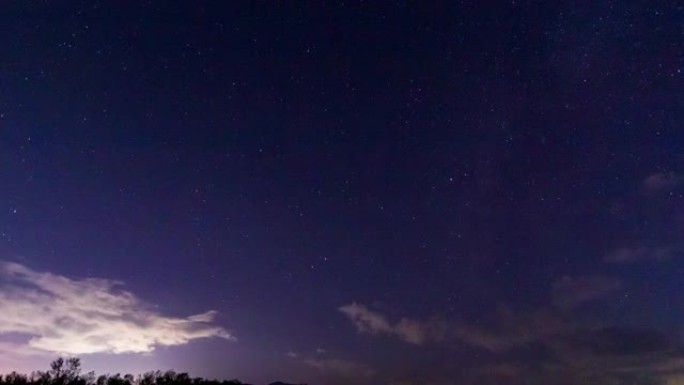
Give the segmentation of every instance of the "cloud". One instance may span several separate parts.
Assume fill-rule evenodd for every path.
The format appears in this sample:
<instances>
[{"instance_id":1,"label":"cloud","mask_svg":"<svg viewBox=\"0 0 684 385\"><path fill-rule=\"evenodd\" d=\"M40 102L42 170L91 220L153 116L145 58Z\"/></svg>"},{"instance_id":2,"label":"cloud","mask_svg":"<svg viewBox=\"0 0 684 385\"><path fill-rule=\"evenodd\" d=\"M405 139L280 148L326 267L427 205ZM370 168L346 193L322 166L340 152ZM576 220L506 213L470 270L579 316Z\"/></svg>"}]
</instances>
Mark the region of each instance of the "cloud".
<instances>
[{"instance_id":1,"label":"cloud","mask_svg":"<svg viewBox=\"0 0 684 385\"><path fill-rule=\"evenodd\" d=\"M660 247L635 246L637 247L622 247L612 251L604 256L603 261L609 263L624 264L642 261L661 261L669 259L675 255L677 248L670 246Z\"/></svg>"},{"instance_id":2,"label":"cloud","mask_svg":"<svg viewBox=\"0 0 684 385\"><path fill-rule=\"evenodd\" d=\"M598 276L586 276L571 278L573 277L565 276L553 283L552 292L552 297L554 305L562 309L568 310L579 306L585 303L605 298L622 287L621 281L613 278Z\"/></svg>"},{"instance_id":3,"label":"cloud","mask_svg":"<svg viewBox=\"0 0 684 385\"><path fill-rule=\"evenodd\" d=\"M667 352L675 350L677 347L672 338L654 329L619 327L613 326L590 330L583 330L579 332L569 334L565 339L569 346L583 356L592 355L605 356L618 356L651 355L661 352Z\"/></svg>"},{"instance_id":4,"label":"cloud","mask_svg":"<svg viewBox=\"0 0 684 385\"><path fill-rule=\"evenodd\" d=\"M359 332L373 334L386 333L390 334L394 332L393 328L385 318L385 317L378 313L370 310L363 305L355 303L342 306L338 310L346 315L356 326Z\"/></svg>"},{"instance_id":5,"label":"cloud","mask_svg":"<svg viewBox=\"0 0 684 385\"><path fill-rule=\"evenodd\" d=\"M650 193L654 193L673 188L679 185L684 182L684 178L680 175L673 172L657 172L648 176L643 180L642 185L645 192Z\"/></svg>"},{"instance_id":6,"label":"cloud","mask_svg":"<svg viewBox=\"0 0 684 385\"><path fill-rule=\"evenodd\" d=\"M668 334L654 328L641 328L606 324L584 313L574 312L581 304L603 298L623 285L619 280L598 276L561 277L552 286L552 297L556 306L547 306L535 309L520 310L504 305L498 305L493 313L476 321L464 322L456 321L448 323L448 330L441 333L445 339L458 340L471 349L486 350L473 353L459 349L463 353L457 365L432 368L425 372L408 370L389 377L388 383L397 385L458 383L464 385L490 385L499 384L518 385L541 384L576 385L587 384L678 384L684 377L684 346L678 334ZM400 322L392 323L386 316L355 303L341 308L361 333L391 335L405 340ZM426 323L415 321L419 326Z\"/></svg>"},{"instance_id":7,"label":"cloud","mask_svg":"<svg viewBox=\"0 0 684 385\"><path fill-rule=\"evenodd\" d=\"M618 383L637 383L660 384L673 374L684 373L684 359L681 341L678 336L668 334L653 328L641 328L620 326L579 329L548 342L547 345L553 352L559 365L570 371L603 377L606 381L612 379ZM645 382L634 381L640 379Z\"/></svg>"},{"instance_id":8,"label":"cloud","mask_svg":"<svg viewBox=\"0 0 684 385\"><path fill-rule=\"evenodd\" d=\"M463 385L506 384L510 385L537 384L563 384L570 385L593 384L664 384L675 383L684 373L684 356L678 337L666 334L655 329L612 326L604 327L583 327L575 323L573 327L557 329L554 333L527 334L532 338L524 345L509 344L508 348L517 347L517 351L496 350L494 358L488 363L484 361L465 366L463 371L454 373L455 382ZM492 334L507 335L501 331L506 327L498 326ZM516 339L509 336L508 342Z\"/></svg>"},{"instance_id":9,"label":"cloud","mask_svg":"<svg viewBox=\"0 0 684 385\"><path fill-rule=\"evenodd\" d=\"M403 318L397 323L393 325L381 314L373 311L361 304L353 303L343 306L338 309L349 318L360 333L393 335L406 342L412 344L421 345L429 341L441 341L444 337L446 333L446 325L443 321L436 319L428 321L421 321L408 318Z\"/></svg>"},{"instance_id":10,"label":"cloud","mask_svg":"<svg viewBox=\"0 0 684 385\"><path fill-rule=\"evenodd\" d=\"M664 376L664 385L679 385L684 384L684 374L674 374L672 375L668 375Z\"/></svg>"},{"instance_id":11,"label":"cloud","mask_svg":"<svg viewBox=\"0 0 684 385\"><path fill-rule=\"evenodd\" d=\"M336 358L307 358L301 361L307 365L315 368L327 375L339 376L347 378L370 378L375 374L375 370L368 366L350 361Z\"/></svg>"},{"instance_id":12,"label":"cloud","mask_svg":"<svg viewBox=\"0 0 684 385\"><path fill-rule=\"evenodd\" d=\"M216 314L215 310L183 318L170 317L159 314L132 293L123 289L121 282L104 279L73 279L48 273L37 272L17 263L0 263L0 336L11 334L26 336L27 340L16 345L37 351L65 354L112 353L137 353L152 352L157 345L165 346L182 345L196 339L214 337L233 339L230 333L222 328L211 324Z\"/></svg>"},{"instance_id":13,"label":"cloud","mask_svg":"<svg viewBox=\"0 0 684 385\"><path fill-rule=\"evenodd\" d=\"M321 374L325 376L330 380L334 379L344 381L341 383L348 383L349 380L356 380L369 379L375 375L376 371L368 365L362 364L352 361L329 356L325 350L318 348L313 354L307 355L301 355L291 351L286 353L286 356L303 364L316 369Z\"/></svg>"},{"instance_id":14,"label":"cloud","mask_svg":"<svg viewBox=\"0 0 684 385\"><path fill-rule=\"evenodd\" d=\"M453 330L453 335L460 340L468 345L488 350L496 353L500 353L516 347L522 346L564 333L573 328L571 324L567 322L550 310L540 309L530 312L517 312L505 305L498 305L494 321L488 324L476 324L458 323Z\"/></svg>"},{"instance_id":15,"label":"cloud","mask_svg":"<svg viewBox=\"0 0 684 385\"><path fill-rule=\"evenodd\" d=\"M477 324L462 322L447 323L439 318L428 321L420 321L409 318L403 318L395 324L391 324L382 314L375 312L360 304L353 303L339 308L353 323L359 332L376 335L384 334L394 336L406 342L418 345L431 341L436 342L444 341L448 338L460 340L468 345L496 352L500 352L538 340L543 337L556 334L570 329L570 325L555 314L553 310L541 309L527 313L515 312L512 308L502 305L497 306L496 313L492 323L486 324Z\"/></svg>"}]
</instances>

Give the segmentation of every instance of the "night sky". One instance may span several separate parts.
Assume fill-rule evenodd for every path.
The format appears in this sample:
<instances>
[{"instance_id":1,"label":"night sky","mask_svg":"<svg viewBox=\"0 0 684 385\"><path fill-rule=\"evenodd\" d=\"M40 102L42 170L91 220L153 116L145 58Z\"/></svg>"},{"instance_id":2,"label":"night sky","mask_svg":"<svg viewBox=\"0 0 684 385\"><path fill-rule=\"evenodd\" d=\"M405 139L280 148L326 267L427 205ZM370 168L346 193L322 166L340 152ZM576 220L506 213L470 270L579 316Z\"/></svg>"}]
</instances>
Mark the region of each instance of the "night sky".
<instances>
[{"instance_id":1,"label":"night sky","mask_svg":"<svg viewBox=\"0 0 684 385\"><path fill-rule=\"evenodd\" d=\"M684 7L677 1L644 1L374 2L111 1L7 2L0 5L0 372L42 370L58 355L80 356L85 369L106 373L172 369L198 376L239 379L259 385L278 380L318 385L683 384L684 375Z\"/></svg>"}]
</instances>

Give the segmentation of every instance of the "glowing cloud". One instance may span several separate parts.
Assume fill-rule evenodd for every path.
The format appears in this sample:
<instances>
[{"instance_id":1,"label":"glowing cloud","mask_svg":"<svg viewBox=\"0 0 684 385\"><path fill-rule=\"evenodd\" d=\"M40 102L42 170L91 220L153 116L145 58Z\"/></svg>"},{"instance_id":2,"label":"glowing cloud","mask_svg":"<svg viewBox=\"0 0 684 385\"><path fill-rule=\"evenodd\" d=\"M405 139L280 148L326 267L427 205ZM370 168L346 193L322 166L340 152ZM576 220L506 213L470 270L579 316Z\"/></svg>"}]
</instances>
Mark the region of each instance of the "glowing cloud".
<instances>
[{"instance_id":1,"label":"glowing cloud","mask_svg":"<svg viewBox=\"0 0 684 385\"><path fill-rule=\"evenodd\" d=\"M106 353L137 353L152 352L157 345L168 346L185 344L195 339L214 337L233 339L230 333L221 327L210 325L217 312L211 311L183 318L166 317L154 311L131 292L123 290L120 282L104 279L73 279L48 273L37 272L17 263L0 263L0 338L8 333L25 335L29 338L23 347L45 352L69 354Z\"/></svg>"}]
</instances>

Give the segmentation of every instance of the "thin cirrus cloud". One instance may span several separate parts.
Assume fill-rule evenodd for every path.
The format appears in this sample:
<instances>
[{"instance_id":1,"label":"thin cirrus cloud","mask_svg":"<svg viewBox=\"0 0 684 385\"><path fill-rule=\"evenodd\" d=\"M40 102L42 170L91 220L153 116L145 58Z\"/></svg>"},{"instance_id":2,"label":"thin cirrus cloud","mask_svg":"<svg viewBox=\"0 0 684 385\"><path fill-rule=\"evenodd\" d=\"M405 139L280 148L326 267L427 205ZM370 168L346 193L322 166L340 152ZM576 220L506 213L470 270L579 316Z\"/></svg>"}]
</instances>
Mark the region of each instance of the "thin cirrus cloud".
<instances>
[{"instance_id":1,"label":"thin cirrus cloud","mask_svg":"<svg viewBox=\"0 0 684 385\"><path fill-rule=\"evenodd\" d=\"M626 264L644 261L663 261L672 258L677 251L677 248L672 246L657 247L639 246L627 247L621 247L606 254L603 259L604 262L618 264Z\"/></svg>"},{"instance_id":2,"label":"thin cirrus cloud","mask_svg":"<svg viewBox=\"0 0 684 385\"><path fill-rule=\"evenodd\" d=\"M576 277L564 276L553 283L552 292L553 304L562 309L572 309L589 302L607 298L622 287L622 282L614 278L599 276L582 276Z\"/></svg>"},{"instance_id":3,"label":"thin cirrus cloud","mask_svg":"<svg viewBox=\"0 0 684 385\"><path fill-rule=\"evenodd\" d=\"M368 366L354 362L337 358L305 358L302 362L307 365L315 368L324 374L328 375L337 376L344 378L370 378L375 374L375 370Z\"/></svg>"},{"instance_id":4,"label":"thin cirrus cloud","mask_svg":"<svg viewBox=\"0 0 684 385\"><path fill-rule=\"evenodd\" d=\"M684 182L684 178L680 175L673 172L656 172L646 177L642 182L642 186L644 190L648 193L655 193L661 191L670 189L676 187Z\"/></svg>"},{"instance_id":5,"label":"thin cirrus cloud","mask_svg":"<svg viewBox=\"0 0 684 385\"><path fill-rule=\"evenodd\" d=\"M376 372L372 367L361 363L335 357L325 356L327 352L324 349L317 348L314 355L302 355L291 350L284 354L288 357L315 369L320 373L326 376L336 378L341 380L358 379L368 379L374 376Z\"/></svg>"},{"instance_id":6,"label":"thin cirrus cloud","mask_svg":"<svg viewBox=\"0 0 684 385\"><path fill-rule=\"evenodd\" d=\"M420 321L408 318L404 318L396 324L392 324L381 314L371 310L361 304L353 303L339 308L355 326L359 333L394 336L408 343L421 345L428 341L443 342L453 338L461 341L469 346L480 348L494 352L499 352L537 340L542 336L554 334L567 328L565 322L557 317L550 311L541 310L530 314L516 312L509 307L501 305L497 306L496 318L497 322L489 327L461 322L450 324L438 319L427 321Z\"/></svg>"},{"instance_id":7,"label":"thin cirrus cloud","mask_svg":"<svg viewBox=\"0 0 684 385\"><path fill-rule=\"evenodd\" d=\"M556 384L577 385L589 383L604 384L632 383L679 384L684 377L684 349L680 338L649 327L638 328L598 323L573 312L585 303L609 298L609 294L621 287L622 283L609 277L593 276L580 276L572 278L567 276L558 279L552 288L552 297L564 304L572 304L568 309L559 308L559 304L533 309L520 309L500 304L494 313L475 322L455 322L449 325L448 338L459 340L466 347L485 351L494 361L481 367L476 363L457 368L444 368L452 374L447 381L435 373L425 373L416 381L396 381L389 384L428 384L457 383L465 385L486 384ZM398 328L383 315L358 304L341 307L361 333L390 335L404 339ZM334 360L315 358L303 358L306 364L327 373L359 373L359 368ZM539 358L539 365L529 366L520 361L518 353L527 354L545 350L549 354Z\"/></svg>"},{"instance_id":8,"label":"thin cirrus cloud","mask_svg":"<svg viewBox=\"0 0 684 385\"><path fill-rule=\"evenodd\" d=\"M445 337L447 326L442 320L434 319L427 321L421 321L409 318L402 318L397 324L392 324L381 314L371 310L362 304L352 303L347 305L341 306L338 310L347 316L360 333L377 334L383 334L397 337L405 342L417 345L421 345L430 341L441 341Z\"/></svg>"},{"instance_id":9,"label":"thin cirrus cloud","mask_svg":"<svg viewBox=\"0 0 684 385\"><path fill-rule=\"evenodd\" d=\"M600 276L564 276L554 282L551 289L552 306L529 311L517 311L510 307L502 304L497 305L494 316L491 320L474 323L459 321L448 323L440 319L422 321L411 318L402 318L399 322L392 324L384 315L361 304L353 303L338 308L353 324L359 333L392 336L416 345L422 345L428 342L442 342L456 339L468 346L499 353L558 335L569 333L577 327L571 320L572 311L587 303L605 300L622 288L622 281L613 278Z\"/></svg>"},{"instance_id":10,"label":"thin cirrus cloud","mask_svg":"<svg viewBox=\"0 0 684 385\"><path fill-rule=\"evenodd\" d=\"M566 333L574 328L574 325L561 317L552 309L543 308L530 311L517 311L509 306L499 304L496 308L495 315L491 321L480 324L470 324L461 322L454 326L453 335L468 346L487 350L494 353L502 353L511 349L546 339L559 334Z\"/></svg>"},{"instance_id":11,"label":"thin cirrus cloud","mask_svg":"<svg viewBox=\"0 0 684 385\"><path fill-rule=\"evenodd\" d=\"M0 338L9 335L24 335L27 339L24 343L14 342L18 348L27 349L37 353L83 354L96 353L144 353L153 351L156 346L166 346L183 345L195 339L217 337L230 340L235 338L226 330L212 324L216 314L215 310L183 318L169 317L156 312L131 292L123 290L120 282L104 279L73 279L45 272L38 272L16 263L0 263Z\"/></svg>"}]
</instances>

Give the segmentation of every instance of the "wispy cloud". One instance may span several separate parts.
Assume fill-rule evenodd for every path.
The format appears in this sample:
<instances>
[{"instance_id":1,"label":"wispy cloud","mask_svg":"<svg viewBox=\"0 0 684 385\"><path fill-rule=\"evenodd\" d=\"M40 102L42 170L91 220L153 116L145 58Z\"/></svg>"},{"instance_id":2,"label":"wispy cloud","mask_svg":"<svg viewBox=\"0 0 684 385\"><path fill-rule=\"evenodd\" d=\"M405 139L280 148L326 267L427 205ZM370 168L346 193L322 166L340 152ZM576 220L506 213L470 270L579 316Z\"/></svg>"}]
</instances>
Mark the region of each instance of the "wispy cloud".
<instances>
[{"instance_id":1,"label":"wispy cloud","mask_svg":"<svg viewBox=\"0 0 684 385\"><path fill-rule=\"evenodd\" d=\"M522 311L503 304L497 305L494 315L489 320L485 319L477 323L456 322L450 333L465 344L497 353L502 353L512 349L534 344L544 344L560 336L567 335L585 326L577 322L575 315L571 312L584 303L604 299L622 287L622 281L613 278L598 276L584 276L574 277L564 276L553 283L551 293L553 306L544 307Z\"/></svg>"},{"instance_id":2,"label":"wispy cloud","mask_svg":"<svg viewBox=\"0 0 684 385\"><path fill-rule=\"evenodd\" d=\"M376 371L370 366L356 362L331 356L323 349L317 348L315 353L303 355L295 352L290 351L284 354L289 358L305 365L316 369L321 374L329 378L334 378L338 380L347 381L352 379L356 380L363 379L369 379L375 375Z\"/></svg>"},{"instance_id":3,"label":"wispy cloud","mask_svg":"<svg viewBox=\"0 0 684 385\"><path fill-rule=\"evenodd\" d=\"M568 329L568 324L550 310L542 309L528 313L516 312L510 307L503 305L499 305L492 323L486 324L477 324L462 322L455 322L448 324L442 320L428 321L418 321L408 318L404 318L396 324L392 324L381 314L371 310L361 304L353 303L339 308L353 322L359 332L377 335L381 334L395 336L407 342L419 345L429 341L441 342L448 338L459 340L467 345L496 352L500 352L538 340L546 336L556 334Z\"/></svg>"},{"instance_id":4,"label":"wispy cloud","mask_svg":"<svg viewBox=\"0 0 684 385\"><path fill-rule=\"evenodd\" d=\"M104 279L73 279L49 273L35 271L16 263L0 263L0 337L9 333L27 336L27 342L16 346L46 352L72 354L105 353L137 353L152 352L157 345L169 346L185 344L195 339L213 337L232 339L231 333L220 327L211 324L217 312L211 311L183 318L169 317L158 313L131 292L124 290L121 282Z\"/></svg>"},{"instance_id":5,"label":"wispy cloud","mask_svg":"<svg viewBox=\"0 0 684 385\"><path fill-rule=\"evenodd\" d=\"M568 385L593 384L677 384L684 373L684 361L680 337L665 334L655 329L583 325L577 320L565 322L552 321L553 317L543 311L530 314L520 314L505 317L509 320L499 322L485 329L471 327L471 331L477 329L478 338L469 340L473 345L485 348L495 354L497 364L474 365L463 372L461 378L456 375L457 383L465 385L484 384L564 384ZM524 357L544 351L543 356L536 356L533 366ZM519 349L513 354L508 354L513 347Z\"/></svg>"},{"instance_id":6,"label":"wispy cloud","mask_svg":"<svg viewBox=\"0 0 684 385\"><path fill-rule=\"evenodd\" d=\"M663 379L664 383L664 385L679 385L684 384L684 374L674 374L670 375L665 375Z\"/></svg>"},{"instance_id":7,"label":"wispy cloud","mask_svg":"<svg viewBox=\"0 0 684 385\"><path fill-rule=\"evenodd\" d=\"M368 366L351 361L335 358L305 358L302 362L307 365L315 368L327 375L339 376L352 379L355 378L370 378L375 374L375 370Z\"/></svg>"},{"instance_id":8,"label":"wispy cloud","mask_svg":"<svg viewBox=\"0 0 684 385\"><path fill-rule=\"evenodd\" d=\"M576 277L564 276L553 283L552 294L553 304L559 308L567 310L577 307L585 303L602 299L607 297L622 287L622 282L618 279L600 276L584 276Z\"/></svg>"},{"instance_id":9,"label":"wispy cloud","mask_svg":"<svg viewBox=\"0 0 684 385\"><path fill-rule=\"evenodd\" d=\"M391 323L384 315L361 304L354 303L340 307L339 311L346 315L360 333L393 336L412 344L421 345L431 341L436 342L456 339L467 345L497 353L564 334L578 327L572 320L572 311L585 303L605 299L622 287L622 282L614 278L599 276L580 276L576 277L564 276L554 282L551 289L552 306L544 307L527 311L517 311L508 306L499 303L493 316L489 321L483 319L476 322L453 321L448 323L438 318L426 321L422 321L411 318L402 318L399 322Z\"/></svg>"},{"instance_id":10,"label":"wispy cloud","mask_svg":"<svg viewBox=\"0 0 684 385\"><path fill-rule=\"evenodd\" d=\"M659 384L679 384L684 374L684 346L679 336L667 334L652 328L635 328L607 325L592 317L581 316L576 311L580 304L604 298L622 286L621 281L599 276L560 277L551 288L555 306L517 310L510 306L498 305L494 313L475 322L450 322L446 338L459 340L467 347L486 350L488 354L479 357L486 357L484 361L471 362L455 367L446 367L422 374L415 379L412 374L394 379L390 384L428 384L457 383L465 385L522 384L562 384L566 385L640 383ZM397 327L400 323L393 324L383 315L358 304L342 307L361 333L391 335L402 338ZM332 370L343 365L309 360L308 365ZM529 357L534 357L534 363L530 365Z\"/></svg>"},{"instance_id":11,"label":"wispy cloud","mask_svg":"<svg viewBox=\"0 0 684 385\"><path fill-rule=\"evenodd\" d=\"M484 324L460 323L455 326L453 332L454 336L468 345L499 353L507 350L534 342L566 332L573 326L549 309L539 309L528 312L514 311L511 307L498 304L493 322Z\"/></svg>"},{"instance_id":12,"label":"wispy cloud","mask_svg":"<svg viewBox=\"0 0 684 385\"><path fill-rule=\"evenodd\" d=\"M669 335L653 328L638 328L618 326L578 329L553 340L547 340L546 344L556 357L559 363L569 371L602 377L604 381L595 381L592 383L662 383L674 374L684 373L684 360L682 356L682 346L680 338L675 335ZM637 378L644 382L635 381Z\"/></svg>"},{"instance_id":13,"label":"wispy cloud","mask_svg":"<svg viewBox=\"0 0 684 385\"><path fill-rule=\"evenodd\" d=\"M609 263L624 264L645 261L663 261L671 258L675 255L677 248L672 246L656 247L649 247L641 245L642 246L621 247L608 253L604 256L603 261Z\"/></svg>"},{"instance_id":14,"label":"wispy cloud","mask_svg":"<svg viewBox=\"0 0 684 385\"><path fill-rule=\"evenodd\" d=\"M672 172L656 172L646 177L642 182L642 186L644 190L648 193L654 193L676 187L684 182L684 177L676 173Z\"/></svg>"},{"instance_id":15,"label":"wispy cloud","mask_svg":"<svg viewBox=\"0 0 684 385\"><path fill-rule=\"evenodd\" d=\"M346 315L355 326L360 333L377 334L383 334L395 336L404 341L412 344L421 345L429 341L440 341L445 337L446 331L446 325L442 320L434 319L427 321L423 321L407 318L402 318L397 324L391 324L384 315L369 309L361 304L353 303L339 308L339 311Z\"/></svg>"}]
</instances>

